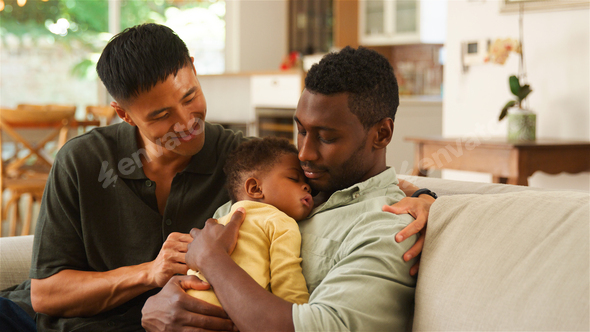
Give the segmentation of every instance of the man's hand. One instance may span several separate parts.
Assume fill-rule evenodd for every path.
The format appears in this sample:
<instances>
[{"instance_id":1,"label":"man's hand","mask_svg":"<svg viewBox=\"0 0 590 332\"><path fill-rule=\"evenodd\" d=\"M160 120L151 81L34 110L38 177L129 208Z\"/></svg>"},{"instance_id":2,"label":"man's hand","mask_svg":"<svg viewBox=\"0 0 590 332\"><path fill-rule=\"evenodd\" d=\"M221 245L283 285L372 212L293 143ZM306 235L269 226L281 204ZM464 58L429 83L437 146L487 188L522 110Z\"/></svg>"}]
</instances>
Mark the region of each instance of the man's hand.
<instances>
[{"instance_id":1,"label":"man's hand","mask_svg":"<svg viewBox=\"0 0 590 332\"><path fill-rule=\"evenodd\" d=\"M383 206L383 211L399 214L409 214L416 219L396 235L396 242L401 242L415 234L420 233L419 237L415 244L404 254L403 258L406 262L420 254L423 248L428 218L430 207L435 200L434 198L428 195L420 195L419 198L406 197L391 206L387 205ZM420 262L418 261L410 270L410 274L414 276L418 273Z\"/></svg>"},{"instance_id":2,"label":"man's hand","mask_svg":"<svg viewBox=\"0 0 590 332\"><path fill-rule=\"evenodd\" d=\"M148 279L150 284L155 287L162 287L176 274L186 274L188 270L186 265L185 256L188 249L188 245L192 241L192 237L188 234L176 233L171 233L163 245L157 257L154 261L150 262L150 266L148 274Z\"/></svg>"},{"instance_id":3,"label":"man's hand","mask_svg":"<svg viewBox=\"0 0 590 332\"><path fill-rule=\"evenodd\" d=\"M225 226L218 223L216 219L208 219L203 230L193 228L190 233L193 240L188 246L188 250L186 256L186 262L189 267L195 271L199 271L199 263L201 259L205 259L209 253L217 251L223 251L228 254L232 253L237 243L239 229L245 218L245 210L239 207Z\"/></svg>"},{"instance_id":4,"label":"man's hand","mask_svg":"<svg viewBox=\"0 0 590 332\"><path fill-rule=\"evenodd\" d=\"M142 326L148 331L207 331L211 330L220 331L237 331L233 323L222 308L192 297L185 292L189 289L204 290L210 288L209 284L203 282L194 276L173 276L160 292L147 300L142 310Z\"/></svg>"}]
</instances>

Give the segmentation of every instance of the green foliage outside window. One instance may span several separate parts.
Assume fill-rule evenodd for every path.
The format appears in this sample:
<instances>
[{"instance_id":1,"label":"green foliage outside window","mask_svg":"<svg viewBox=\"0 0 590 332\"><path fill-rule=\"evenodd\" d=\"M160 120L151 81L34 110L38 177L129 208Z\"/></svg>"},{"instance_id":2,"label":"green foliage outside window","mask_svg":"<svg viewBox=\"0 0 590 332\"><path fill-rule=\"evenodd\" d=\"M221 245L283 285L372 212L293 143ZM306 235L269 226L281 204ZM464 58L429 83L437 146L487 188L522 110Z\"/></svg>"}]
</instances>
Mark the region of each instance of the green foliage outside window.
<instances>
[{"instance_id":1,"label":"green foliage outside window","mask_svg":"<svg viewBox=\"0 0 590 332\"><path fill-rule=\"evenodd\" d=\"M72 67L72 74L78 77L84 77L91 78L95 77L94 68L98 55L106 43L112 36L108 31L108 0L28 0L21 8L16 0L0 0L5 6L0 12L0 37L5 47L8 35L16 36L21 43L27 40L35 45L41 41L52 44L57 44L66 49L82 49L88 51L88 56ZM120 5L121 29L148 22L166 23L166 10L171 7L176 7L182 10L197 7L208 8L212 3L198 1L172 2L164 0L121 0Z\"/></svg>"}]
</instances>

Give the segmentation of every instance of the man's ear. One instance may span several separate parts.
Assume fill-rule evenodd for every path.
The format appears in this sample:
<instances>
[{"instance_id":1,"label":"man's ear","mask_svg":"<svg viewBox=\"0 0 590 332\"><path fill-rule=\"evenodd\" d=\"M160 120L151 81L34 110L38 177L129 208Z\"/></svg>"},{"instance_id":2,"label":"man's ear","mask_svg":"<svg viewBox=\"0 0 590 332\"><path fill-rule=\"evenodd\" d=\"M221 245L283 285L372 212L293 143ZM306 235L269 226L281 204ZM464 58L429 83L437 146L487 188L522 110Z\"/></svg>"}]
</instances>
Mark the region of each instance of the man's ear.
<instances>
[{"instance_id":1,"label":"man's ear","mask_svg":"<svg viewBox=\"0 0 590 332\"><path fill-rule=\"evenodd\" d=\"M197 75L196 66L195 68L194 61L194 57L190 57L191 61L191 64L193 68L193 73L194 71L195 75Z\"/></svg>"},{"instance_id":2,"label":"man's ear","mask_svg":"<svg viewBox=\"0 0 590 332\"><path fill-rule=\"evenodd\" d=\"M373 127L375 131L376 135L374 136L373 147L375 149L382 149L387 147L390 142L392 138L394 127L394 121L390 118L385 118L380 121Z\"/></svg>"},{"instance_id":3,"label":"man's ear","mask_svg":"<svg viewBox=\"0 0 590 332\"><path fill-rule=\"evenodd\" d=\"M253 177L249 177L245 182L245 187L246 193L250 198L255 199L263 199L264 197L260 181Z\"/></svg>"},{"instance_id":4,"label":"man's ear","mask_svg":"<svg viewBox=\"0 0 590 332\"><path fill-rule=\"evenodd\" d=\"M122 108L117 102L114 101L109 104L115 109L115 110L118 116L124 121L133 126L135 126L135 124L129 115L127 111Z\"/></svg>"}]
</instances>

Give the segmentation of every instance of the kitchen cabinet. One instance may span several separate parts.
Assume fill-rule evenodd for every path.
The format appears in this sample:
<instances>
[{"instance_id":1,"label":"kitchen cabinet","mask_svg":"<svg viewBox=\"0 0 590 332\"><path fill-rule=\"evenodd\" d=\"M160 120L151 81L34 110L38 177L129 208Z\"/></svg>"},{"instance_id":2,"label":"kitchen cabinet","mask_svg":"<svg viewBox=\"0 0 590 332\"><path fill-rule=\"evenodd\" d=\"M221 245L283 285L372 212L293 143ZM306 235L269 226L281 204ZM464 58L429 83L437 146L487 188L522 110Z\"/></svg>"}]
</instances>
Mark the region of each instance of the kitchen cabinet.
<instances>
[{"instance_id":1,"label":"kitchen cabinet","mask_svg":"<svg viewBox=\"0 0 590 332\"><path fill-rule=\"evenodd\" d=\"M444 44L446 33L446 0L360 0L359 5L359 41L361 45L373 46L382 45L416 44L420 43L433 44Z\"/></svg>"},{"instance_id":2,"label":"kitchen cabinet","mask_svg":"<svg viewBox=\"0 0 590 332\"><path fill-rule=\"evenodd\" d=\"M288 138L293 142L294 127L292 118L303 88L302 73L295 70L293 71L256 72L247 72L213 75L199 75L199 81L206 97L208 107L207 120L211 122L225 125L229 127L237 127L246 128L245 134L249 136L280 136Z\"/></svg>"}]
</instances>

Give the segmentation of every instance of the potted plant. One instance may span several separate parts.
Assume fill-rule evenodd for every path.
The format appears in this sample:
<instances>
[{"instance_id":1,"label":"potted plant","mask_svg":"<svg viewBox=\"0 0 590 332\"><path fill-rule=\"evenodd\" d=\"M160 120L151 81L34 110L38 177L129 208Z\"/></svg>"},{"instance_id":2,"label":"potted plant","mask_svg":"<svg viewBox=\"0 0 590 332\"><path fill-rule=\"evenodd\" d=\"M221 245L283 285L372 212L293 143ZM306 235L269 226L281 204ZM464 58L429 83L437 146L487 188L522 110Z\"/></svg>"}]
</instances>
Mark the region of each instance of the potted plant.
<instances>
[{"instance_id":1,"label":"potted plant","mask_svg":"<svg viewBox=\"0 0 590 332\"><path fill-rule=\"evenodd\" d=\"M526 83L526 69L524 59L522 43L523 37L522 38L523 7L521 3L519 19L519 41L511 39L502 40L498 39L494 43L490 48L489 56L487 57L486 61L503 65L511 52L518 53L520 58L519 65L518 76L514 75L509 77L509 86L511 92L517 99L508 101L502 109L499 118L500 121L508 116L508 141L534 141L536 138L536 114L525 106L525 100L532 91L530 85Z\"/></svg>"},{"instance_id":2,"label":"potted plant","mask_svg":"<svg viewBox=\"0 0 590 332\"><path fill-rule=\"evenodd\" d=\"M534 141L536 138L536 114L524 107L523 102L532 91L529 84L521 84L520 80L517 76L513 75L509 77L510 92L516 96L516 100L510 100L503 108L500 114L499 119L500 121L508 115L508 139L511 141Z\"/></svg>"}]
</instances>

